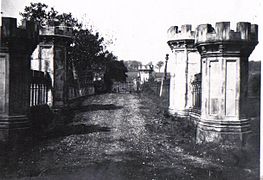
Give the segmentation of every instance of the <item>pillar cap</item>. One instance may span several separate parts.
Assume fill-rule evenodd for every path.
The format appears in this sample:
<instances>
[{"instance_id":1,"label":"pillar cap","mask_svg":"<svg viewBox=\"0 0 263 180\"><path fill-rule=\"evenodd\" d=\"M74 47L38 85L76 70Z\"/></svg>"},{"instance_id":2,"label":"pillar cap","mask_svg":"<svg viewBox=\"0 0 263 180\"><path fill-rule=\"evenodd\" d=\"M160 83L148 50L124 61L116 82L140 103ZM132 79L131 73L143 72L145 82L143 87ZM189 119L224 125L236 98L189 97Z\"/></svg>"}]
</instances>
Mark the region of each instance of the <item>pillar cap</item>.
<instances>
[{"instance_id":1,"label":"pillar cap","mask_svg":"<svg viewBox=\"0 0 263 180\"><path fill-rule=\"evenodd\" d=\"M19 38L20 39L29 39L33 40L38 39L39 27L39 26L37 23L28 21L22 21L22 25L19 27L17 27L17 20L16 18L8 17L2 17L1 32L1 39Z\"/></svg>"},{"instance_id":2,"label":"pillar cap","mask_svg":"<svg viewBox=\"0 0 263 180\"><path fill-rule=\"evenodd\" d=\"M195 36L195 32L193 31L192 30L192 25L188 24L186 24L181 26L181 30L178 29L178 26L171 26L167 31L167 35L168 41L180 40L189 39L194 40Z\"/></svg>"},{"instance_id":3,"label":"pillar cap","mask_svg":"<svg viewBox=\"0 0 263 180\"><path fill-rule=\"evenodd\" d=\"M238 22L236 25L236 31L230 29L230 22L217 22L213 28L211 24L202 24L197 26L196 31L195 38L195 42L196 44L208 42L226 41L231 42L231 41L236 42L236 41L251 42L258 42L258 25L256 24L252 24L248 22Z\"/></svg>"}]
</instances>

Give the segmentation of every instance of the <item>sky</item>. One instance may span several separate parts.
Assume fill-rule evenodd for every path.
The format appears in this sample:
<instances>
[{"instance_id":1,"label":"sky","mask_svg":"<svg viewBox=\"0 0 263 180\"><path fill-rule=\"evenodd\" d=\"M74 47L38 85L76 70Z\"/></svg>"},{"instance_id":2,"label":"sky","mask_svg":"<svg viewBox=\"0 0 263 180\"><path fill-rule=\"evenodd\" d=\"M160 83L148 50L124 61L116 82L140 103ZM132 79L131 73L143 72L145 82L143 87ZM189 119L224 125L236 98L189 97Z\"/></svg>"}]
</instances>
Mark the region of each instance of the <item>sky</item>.
<instances>
[{"instance_id":1,"label":"sky","mask_svg":"<svg viewBox=\"0 0 263 180\"><path fill-rule=\"evenodd\" d=\"M164 61L166 53L171 54L171 51L167 44L167 30L170 26L186 24L192 24L192 28L195 29L197 25L209 23L214 26L216 22L227 21L231 21L231 29L235 30L235 26L237 22L244 21L259 25L259 43L250 57L251 60L262 60L262 55L259 50L262 49L263 35L261 34L263 25L263 13L262 0L219 0L215 1L211 0L137 0L76 0L72 1L64 0L41 0L41 2L47 4L49 7L53 7L60 12L70 12L82 22L97 31L107 40L111 40L114 42L107 48L117 56L119 60L136 60L141 61L145 64L152 61L154 64L160 60ZM2 16L13 17L20 18L19 12L23 12L24 7L31 2L40 2L32 0L1 0L1 6Z\"/></svg>"}]
</instances>

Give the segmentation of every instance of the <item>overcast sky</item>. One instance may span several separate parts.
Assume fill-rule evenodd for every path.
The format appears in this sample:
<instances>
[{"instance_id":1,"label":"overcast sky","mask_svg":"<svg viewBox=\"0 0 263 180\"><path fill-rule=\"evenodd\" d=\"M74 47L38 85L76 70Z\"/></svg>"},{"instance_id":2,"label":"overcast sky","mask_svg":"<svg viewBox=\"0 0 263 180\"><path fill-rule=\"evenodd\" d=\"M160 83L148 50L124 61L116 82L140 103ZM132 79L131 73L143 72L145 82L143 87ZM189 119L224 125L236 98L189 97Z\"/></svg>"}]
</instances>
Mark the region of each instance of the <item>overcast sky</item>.
<instances>
[{"instance_id":1,"label":"overcast sky","mask_svg":"<svg viewBox=\"0 0 263 180\"><path fill-rule=\"evenodd\" d=\"M113 39L114 44L110 48L113 52L121 60L138 60L146 63L150 61L156 62L160 60L164 60L166 53L171 53L167 43L167 39L166 32L169 27L173 25L192 24L194 29L199 24L209 23L214 26L215 22L222 21L231 21L231 28L235 30L236 22L243 21L259 24L259 32L262 32L263 22L263 13L262 0L219 0L215 1L209 0L136 0L48 0L41 0L41 2L53 7L60 12L70 12L81 21L93 26L95 30L99 31L106 39ZM22 12L25 6L32 2L40 2L29 0L1 0L3 16L19 17L19 12ZM262 56L262 47L263 38L261 33L259 33L259 42L260 42L249 59L261 60Z\"/></svg>"}]
</instances>

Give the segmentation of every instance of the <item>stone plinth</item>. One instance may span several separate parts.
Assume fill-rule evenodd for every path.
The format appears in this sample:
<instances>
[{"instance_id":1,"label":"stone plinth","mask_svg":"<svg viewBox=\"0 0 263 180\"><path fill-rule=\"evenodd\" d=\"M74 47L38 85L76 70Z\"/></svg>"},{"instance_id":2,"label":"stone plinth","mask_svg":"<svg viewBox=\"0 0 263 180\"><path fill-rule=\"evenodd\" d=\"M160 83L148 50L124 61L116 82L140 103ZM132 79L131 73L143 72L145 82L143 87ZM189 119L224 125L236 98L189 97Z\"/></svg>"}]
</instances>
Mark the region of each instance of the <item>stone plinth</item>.
<instances>
[{"instance_id":1,"label":"stone plinth","mask_svg":"<svg viewBox=\"0 0 263 180\"><path fill-rule=\"evenodd\" d=\"M38 42L38 27L36 24L28 22L23 22L21 27L17 28L17 22L15 18L2 17L1 36L0 59L0 141L5 141L10 140L13 136L23 132L30 127L30 122L27 117L27 113L29 108L29 98L30 86L29 82L30 78L30 63L31 55Z\"/></svg>"},{"instance_id":2,"label":"stone plinth","mask_svg":"<svg viewBox=\"0 0 263 180\"><path fill-rule=\"evenodd\" d=\"M72 41L72 28L65 26L49 26L40 28L40 42L33 54L33 57L31 65L31 69L41 71L49 74L51 78L52 82L52 87L50 91L49 89L48 96L48 105L54 108L62 108L66 105L68 98L67 73L68 69L67 50L69 46Z\"/></svg>"},{"instance_id":3,"label":"stone plinth","mask_svg":"<svg viewBox=\"0 0 263 180\"><path fill-rule=\"evenodd\" d=\"M194 75L200 72L200 56L197 50L194 46L195 36L195 32L191 30L191 25L182 25L180 32L177 26L173 26L168 29L168 44L173 52L174 58L170 58L172 66L170 84L170 90L169 107L170 113L179 116L188 116L188 110L193 107L192 92L192 87L191 83L194 79Z\"/></svg>"},{"instance_id":4,"label":"stone plinth","mask_svg":"<svg viewBox=\"0 0 263 180\"><path fill-rule=\"evenodd\" d=\"M230 22L218 22L214 28L209 24L203 24L198 26L196 32L195 44L201 56L202 66L202 93L201 118L197 130L197 142L221 142L225 143L229 142L242 143L250 130L250 126L246 114L246 110L244 104L246 104L248 80L248 58L258 42L258 29L257 25L244 22L237 23L236 31L230 30Z\"/></svg>"}]
</instances>

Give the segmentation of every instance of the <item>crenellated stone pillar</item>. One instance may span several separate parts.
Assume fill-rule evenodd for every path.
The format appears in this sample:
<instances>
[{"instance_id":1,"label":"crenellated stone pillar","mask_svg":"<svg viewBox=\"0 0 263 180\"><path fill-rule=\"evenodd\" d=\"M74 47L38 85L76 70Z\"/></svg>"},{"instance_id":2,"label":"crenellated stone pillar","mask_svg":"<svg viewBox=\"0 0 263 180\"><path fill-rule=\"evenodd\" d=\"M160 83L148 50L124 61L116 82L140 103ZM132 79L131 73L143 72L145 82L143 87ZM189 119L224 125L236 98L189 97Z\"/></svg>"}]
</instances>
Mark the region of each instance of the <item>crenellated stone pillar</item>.
<instances>
[{"instance_id":1,"label":"crenellated stone pillar","mask_svg":"<svg viewBox=\"0 0 263 180\"><path fill-rule=\"evenodd\" d=\"M49 74L52 81L52 86L48 93L48 105L55 109L59 109L65 107L67 103L68 97L67 75L68 69L68 63L67 54L69 46L72 41L72 28L65 26L48 26L40 28L40 42L38 46L34 52L32 61L31 65L31 69L41 71Z\"/></svg>"},{"instance_id":2,"label":"crenellated stone pillar","mask_svg":"<svg viewBox=\"0 0 263 180\"><path fill-rule=\"evenodd\" d=\"M203 142L242 143L247 134L250 130L250 124L246 115L246 110L244 105L246 104L248 80L248 58L254 49L258 42L258 27L257 25L244 22L237 23L236 31L230 30L230 22L218 22L214 28L209 24L205 24L197 26L195 44L201 56L202 66L202 93L201 118L197 128L197 142Z\"/></svg>"},{"instance_id":3,"label":"crenellated stone pillar","mask_svg":"<svg viewBox=\"0 0 263 180\"><path fill-rule=\"evenodd\" d=\"M12 139L14 136L24 132L25 130L29 128L31 123L27 117L27 113L29 108L29 100L30 86L29 82L30 78L30 65L31 55L33 51L37 45L38 41L38 27L36 24L29 22L23 22L21 27L17 28L17 20L14 18L2 17L1 34L0 61L0 141L6 141Z\"/></svg>"},{"instance_id":4,"label":"crenellated stone pillar","mask_svg":"<svg viewBox=\"0 0 263 180\"><path fill-rule=\"evenodd\" d=\"M177 26L173 26L168 29L168 39L169 37L168 43L175 57L174 60L170 58L173 65L173 69L171 71L170 88L169 109L170 113L175 115L184 117L188 115L188 110L192 108L192 87L191 83L194 79L195 74L200 73L200 56L197 50L194 45L195 32L191 30L191 25L182 25L180 32Z\"/></svg>"}]
</instances>

